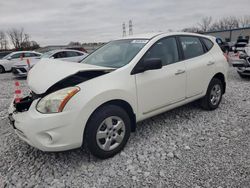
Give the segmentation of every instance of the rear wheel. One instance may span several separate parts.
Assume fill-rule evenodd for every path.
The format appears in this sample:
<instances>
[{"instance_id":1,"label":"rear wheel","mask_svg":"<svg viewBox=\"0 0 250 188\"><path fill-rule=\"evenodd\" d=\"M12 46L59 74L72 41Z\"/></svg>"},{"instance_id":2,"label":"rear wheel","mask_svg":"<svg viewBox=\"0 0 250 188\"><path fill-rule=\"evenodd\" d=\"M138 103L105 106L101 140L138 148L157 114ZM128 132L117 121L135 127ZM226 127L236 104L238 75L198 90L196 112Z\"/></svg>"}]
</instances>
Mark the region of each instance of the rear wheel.
<instances>
[{"instance_id":1,"label":"rear wheel","mask_svg":"<svg viewBox=\"0 0 250 188\"><path fill-rule=\"evenodd\" d=\"M0 65L0 74L5 72L5 71L4 67Z\"/></svg>"},{"instance_id":2,"label":"rear wheel","mask_svg":"<svg viewBox=\"0 0 250 188\"><path fill-rule=\"evenodd\" d=\"M87 124L85 131L84 140L84 144L90 152L90 153L99 158L105 159L113 156L122 150L126 144L130 136L131 128L130 118L129 117L125 110L118 106L112 105L107 105L98 109L91 117Z\"/></svg>"},{"instance_id":3,"label":"rear wheel","mask_svg":"<svg viewBox=\"0 0 250 188\"><path fill-rule=\"evenodd\" d=\"M223 89L223 85L221 80L216 78L213 78L210 82L209 86L208 87L207 92L204 98L201 99L201 105L204 109L208 110L212 110L216 109L219 105L221 101L222 97Z\"/></svg>"}]
</instances>

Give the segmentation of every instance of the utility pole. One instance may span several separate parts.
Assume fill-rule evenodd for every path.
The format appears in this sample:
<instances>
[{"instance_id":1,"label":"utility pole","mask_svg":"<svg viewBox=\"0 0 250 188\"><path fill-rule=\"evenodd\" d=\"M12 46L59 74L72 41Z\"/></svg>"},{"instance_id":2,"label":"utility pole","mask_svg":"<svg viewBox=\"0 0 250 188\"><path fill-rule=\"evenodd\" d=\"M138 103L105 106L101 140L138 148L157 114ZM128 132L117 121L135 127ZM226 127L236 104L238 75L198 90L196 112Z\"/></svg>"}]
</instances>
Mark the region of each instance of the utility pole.
<instances>
[{"instance_id":1,"label":"utility pole","mask_svg":"<svg viewBox=\"0 0 250 188\"><path fill-rule=\"evenodd\" d=\"M126 26L124 22L122 25L123 33L123 37L126 37Z\"/></svg>"},{"instance_id":2,"label":"utility pole","mask_svg":"<svg viewBox=\"0 0 250 188\"><path fill-rule=\"evenodd\" d=\"M129 20L129 35L133 35L133 27L132 20Z\"/></svg>"}]
</instances>

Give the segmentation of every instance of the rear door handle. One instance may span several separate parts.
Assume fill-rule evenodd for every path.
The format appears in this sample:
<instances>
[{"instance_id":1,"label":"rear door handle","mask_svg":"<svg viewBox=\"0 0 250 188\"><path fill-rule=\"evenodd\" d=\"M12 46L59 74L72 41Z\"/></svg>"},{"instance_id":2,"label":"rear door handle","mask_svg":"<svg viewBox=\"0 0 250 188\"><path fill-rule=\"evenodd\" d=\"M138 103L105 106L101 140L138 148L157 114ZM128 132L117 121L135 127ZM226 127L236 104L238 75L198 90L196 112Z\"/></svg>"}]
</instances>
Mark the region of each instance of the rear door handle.
<instances>
[{"instance_id":1,"label":"rear door handle","mask_svg":"<svg viewBox=\"0 0 250 188\"><path fill-rule=\"evenodd\" d=\"M179 70L174 74L177 75L185 73L185 70Z\"/></svg>"},{"instance_id":2,"label":"rear door handle","mask_svg":"<svg viewBox=\"0 0 250 188\"><path fill-rule=\"evenodd\" d=\"M207 64L207 66L211 66L212 65L216 63L213 61L209 61Z\"/></svg>"}]
</instances>

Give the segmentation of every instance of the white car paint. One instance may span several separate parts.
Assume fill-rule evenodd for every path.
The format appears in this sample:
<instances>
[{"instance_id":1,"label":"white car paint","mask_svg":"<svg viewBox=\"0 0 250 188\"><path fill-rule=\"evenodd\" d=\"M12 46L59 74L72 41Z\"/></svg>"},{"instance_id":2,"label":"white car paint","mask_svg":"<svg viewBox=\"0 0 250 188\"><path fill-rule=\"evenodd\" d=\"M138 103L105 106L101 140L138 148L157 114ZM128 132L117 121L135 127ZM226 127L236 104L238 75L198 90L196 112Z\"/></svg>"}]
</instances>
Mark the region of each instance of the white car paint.
<instances>
[{"instance_id":1,"label":"white car paint","mask_svg":"<svg viewBox=\"0 0 250 188\"><path fill-rule=\"evenodd\" d=\"M17 64L23 60L26 61L28 59L31 61L29 62L36 61L41 55L42 54L37 52L31 51L19 51L17 52L13 52L8 55L2 59L0 61L0 66L3 66L5 71L9 71L13 68L12 67L14 64L19 65ZM26 54L27 54L32 54L33 56L34 57L26 56ZM22 56L22 58L19 57Z\"/></svg>"},{"instance_id":2,"label":"white car paint","mask_svg":"<svg viewBox=\"0 0 250 188\"><path fill-rule=\"evenodd\" d=\"M105 67L91 66L83 64L72 64L62 63L58 66L59 62L53 62L53 60L46 62L39 62L30 72L28 76L28 84L31 90L37 94L42 94L60 80L76 73L76 72L105 70L110 73L76 84L81 90L69 100L62 112L46 114L39 112L36 107L41 97L34 100L28 110L24 112L16 112L13 103L9 110L11 116L15 121L16 132L19 137L31 145L45 151L60 151L80 147L82 144L84 132L87 122L92 113L100 106L108 101L117 100L126 101L131 107L137 122L198 99L205 96L208 86L213 76L219 73L223 74L226 82L227 78L227 74L228 64L220 48L216 43L215 38L201 35L175 32L177 33L163 33L134 36L126 38L134 39L138 42L147 42L143 48L132 58L129 63L122 67L117 69L112 69ZM165 37L180 35L203 37L213 41L214 44L211 50L200 56L164 66L160 69L156 70L152 70L141 73L130 75L133 69L148 50L159 40ZM48 70L53 70L53 73Z\"/></svg>"}]
</instances>

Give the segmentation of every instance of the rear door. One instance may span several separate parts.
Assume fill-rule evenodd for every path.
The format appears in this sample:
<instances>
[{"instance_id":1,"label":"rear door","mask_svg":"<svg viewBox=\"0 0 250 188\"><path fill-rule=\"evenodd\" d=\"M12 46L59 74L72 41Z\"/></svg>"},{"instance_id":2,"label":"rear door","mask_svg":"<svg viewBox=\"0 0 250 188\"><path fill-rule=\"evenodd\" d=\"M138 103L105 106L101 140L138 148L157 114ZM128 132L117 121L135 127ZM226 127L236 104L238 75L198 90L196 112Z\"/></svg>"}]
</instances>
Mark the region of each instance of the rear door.
<instances>
[{"instance_id":1,"label":"rear door","mask_svg":"<svg viewBox=\"0 0 250 188\"><path fill-rule=\"evenodd\" d=\"M187 84L186 97L189 98L194 97L200 95L205 92L206 92L208 84L213 76L214 72L215 61L211 55L211 54L207 53L206 47L203 43L201 38L194 36L179 36L179 41L182 48L183 55L185 60L187 75Z\"/></svg>"}]
</instances>

